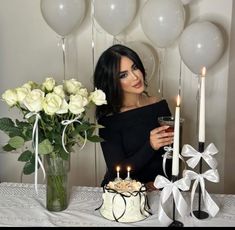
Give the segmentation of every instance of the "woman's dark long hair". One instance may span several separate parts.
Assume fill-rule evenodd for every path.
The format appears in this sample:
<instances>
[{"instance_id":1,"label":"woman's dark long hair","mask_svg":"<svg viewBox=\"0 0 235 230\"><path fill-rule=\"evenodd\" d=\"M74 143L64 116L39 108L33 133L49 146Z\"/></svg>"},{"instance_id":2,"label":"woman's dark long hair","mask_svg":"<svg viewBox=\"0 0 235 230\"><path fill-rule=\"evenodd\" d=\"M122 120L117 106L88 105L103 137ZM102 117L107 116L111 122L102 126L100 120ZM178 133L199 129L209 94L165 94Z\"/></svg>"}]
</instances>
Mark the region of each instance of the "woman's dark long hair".
<instances>
[{"instance_id":1,"label":"woman's dark long hair","mask_svg":"<svg viewBox=\"0 0 235 230\"><path fill-rule=\"evenodd\" d=\"M123 93L121 88L119 75L120 71L120 67L121 57L125 56L132 60L133 62L142 73L143 74L144 82L145 86L147 86L146 79L146 75L144 67L142 62L137 53L131 49L123 45L118 44L112 46L103 52L100 57L96 65L94 75L94 87L103 91L106 95L107 104L100 106L96 107L96 116L98 119L105 115L119 113L122 106L123 98Z\"/></svg>"}]
</instances>

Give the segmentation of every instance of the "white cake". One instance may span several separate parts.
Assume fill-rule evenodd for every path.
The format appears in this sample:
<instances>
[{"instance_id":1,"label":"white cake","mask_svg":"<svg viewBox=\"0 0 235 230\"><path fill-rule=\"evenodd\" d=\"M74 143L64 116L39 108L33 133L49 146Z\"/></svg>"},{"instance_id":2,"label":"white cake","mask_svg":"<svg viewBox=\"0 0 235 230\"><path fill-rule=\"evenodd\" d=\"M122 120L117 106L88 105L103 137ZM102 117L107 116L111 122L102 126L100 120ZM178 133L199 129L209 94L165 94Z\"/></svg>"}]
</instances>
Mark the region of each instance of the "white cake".
<instances>
[{"instance_id":1,"label":"white cake","mask_svg":"<svg viewBox=\"0 0 235 230\"><path fill-rule=\"evenodd\" d=\"M104 187L104 192L102 196L103 200L103 204L100 208L100 212L103 217L110 220L114 220L120 222L134 222L142 220L146 218L151 215L147 200L147 196L146 187L141 183L134 180L126 181L128 180L120 180L118 181L109 182L109 184Z\"/></svg>"}]
</instances>

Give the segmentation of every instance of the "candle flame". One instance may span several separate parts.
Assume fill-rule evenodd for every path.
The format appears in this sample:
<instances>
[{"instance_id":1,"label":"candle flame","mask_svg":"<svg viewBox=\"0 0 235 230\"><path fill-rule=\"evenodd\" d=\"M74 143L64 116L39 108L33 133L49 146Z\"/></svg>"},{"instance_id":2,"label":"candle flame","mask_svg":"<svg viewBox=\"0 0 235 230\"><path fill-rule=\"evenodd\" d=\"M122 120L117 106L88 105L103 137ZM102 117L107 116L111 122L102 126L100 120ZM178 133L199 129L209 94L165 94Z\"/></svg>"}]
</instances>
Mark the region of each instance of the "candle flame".
<instances>
[{"instance_id":1,"label":"candle flame","mask_svg":"<svg viewBox=\"0 0 235 230\"><path fill-rule=\"evenodd\" d=\"M119 173L120 169L120 166L117 166L116 168L116 172L117 170Z\"/></svg>"},{"instance_id":2,"label":"candle flame","mask_svg":"<svg viewBox=\"0 0 235 230\"><path fill-rule=\"evenodd\" d=\"M129 171L130 173L131 168L129 165L127 168L128 173Z\"/></svg>"},{"instance_id":3,"label":"candle flame","mask_svg":"<svg viewBox=\"0 0 235 230\"><path fill-rule=\"evenodd\" d=\"M206 67L203 67L202 70L202 76L205 77L206 73Z\"/></svg>"},{"instance_id":4,"label":"candle flame","mask_svg":"<svg viewBox=\"0 0 235 230\"><path fill-rule=\"evenodd\" d=\"M180 104L180 97L181 96L177 95L177 106L181 105Z\"/></svg>"}]
</instances>

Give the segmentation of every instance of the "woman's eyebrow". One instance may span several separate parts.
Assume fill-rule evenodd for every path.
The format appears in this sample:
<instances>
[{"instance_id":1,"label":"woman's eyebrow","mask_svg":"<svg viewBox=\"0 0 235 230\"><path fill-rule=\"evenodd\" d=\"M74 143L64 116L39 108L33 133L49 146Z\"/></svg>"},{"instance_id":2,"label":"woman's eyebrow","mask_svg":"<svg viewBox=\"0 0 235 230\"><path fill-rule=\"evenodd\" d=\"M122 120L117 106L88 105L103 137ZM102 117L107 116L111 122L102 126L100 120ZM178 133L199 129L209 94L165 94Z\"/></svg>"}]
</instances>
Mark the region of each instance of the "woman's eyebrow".
<instances>
[{"instance_id":1,"label":"woman's eyebrow","mask_svg":"<svg viewBox=\"0 0 235 230\"><path fill-rule=\"evenodd\" d=\"M126 73L129 71L125 70L124 71L120 71L119 74Z\"/></svg>"}]
</instances>

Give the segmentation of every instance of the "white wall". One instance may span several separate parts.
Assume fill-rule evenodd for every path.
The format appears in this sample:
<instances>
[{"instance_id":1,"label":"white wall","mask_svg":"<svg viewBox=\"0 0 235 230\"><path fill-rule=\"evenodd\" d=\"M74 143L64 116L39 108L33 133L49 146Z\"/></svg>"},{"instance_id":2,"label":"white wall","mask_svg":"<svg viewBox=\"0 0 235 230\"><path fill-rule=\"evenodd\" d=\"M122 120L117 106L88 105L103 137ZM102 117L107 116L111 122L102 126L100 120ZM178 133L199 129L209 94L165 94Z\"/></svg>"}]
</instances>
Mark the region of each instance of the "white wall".
<instances>
[{"instance_id":1,"label":"white wall","mask_svg":"<svg viewBox=\"0 0 235 230\"><path fill-rule=\"evenodd\" d=\"M228 84L227 99L228 97L227 106L227 114L226 131L225 154L225 163L224 161L225 168L224 173L225 171L225 179L224 183L225 187L225 192L228 193L235 193L235 177L233 176L235 171L234 167L235 163L234 151L235 147L234 135L235 131L235 105L234 101L235 93L234 89L235 81L235 41L234 43L235 37L235 4L232 5L233 13L232 22L230 44L231 44L229 62L229 71Z\"/></svg>"},{"instance_id":2,"label":"white wall","mask_svg":"<svg viewBox=\"0 0 235 230\"><path fill-rule=\"evenodd\" d=\"M42 17L40 10L40 0L1 0L0 17L0 74L1 78L0 93L2 94L6 89L16 87L29 80L41 81L47 76L53 76L59 81L63 80L62 48L57 46L59 39L55 32L48 26ZM220 184L208 183L207 187L209 191L221 193L225 192L225 186L227 193L231 192L230 176L235 172L234 168L230 167L230 173L226 173L226 163L230 161L231 154L227 153L226 145L230 144L226 139L232 140L235 130L226 131L226 115L232 111L234 115L234 110L228 110L228 106L233 108L231 100L231 93L227 94L229 74L229 60L235 56L229 56L230 43L229 39L232 20L232 0L193 0L190 5L185 5L186 15L186 26L194 22L204 20L210 20L223 29L226 45L222 59L208 71L206 82L206 146L212 141L220 151L216 156L220 178ZM66 78L74 77L81 81L87 88L92 89L92 71L94 67L92 63L96 61L102 51L112 44L114 38L109 35L96 23L92 33L91 12L90 1L86 1L87 7L85 19L80 26L67 37L67 68ZM84 185L91 186L100 185L105 169L105 165L100 147L89 143L82 151L78 151L72 155L70 179L73 185ZM197 96L198 79L182 62L182 115L185 119L183 138L183 142L191 145L197 148ZM179 69L181 60L178 49L177 41L165 50L165 65L163 83L163 95L168 101L173 113L178 87ZM144 34L140 24L140 13L146 0L138 0L138 13L131 25L116 38L122 42L139 41L149 44L155 52L159 54L161 50L152 43ZM0 181L19 181L22 164L17 161L19 153L0 153ZM8 111L8 107L0 101L0 116L17 116L17 111ZM151 79L149 90L152 94L158 95L157 74L156 70L156 76ZM33 182L33 175L24 177L24 182ZM8 138L1 134L0 144L4 144ZM92 51L92 41L94 42L96 48ZM233 78L230 72L230 80Z\"/></svg>"}]
</instances>

